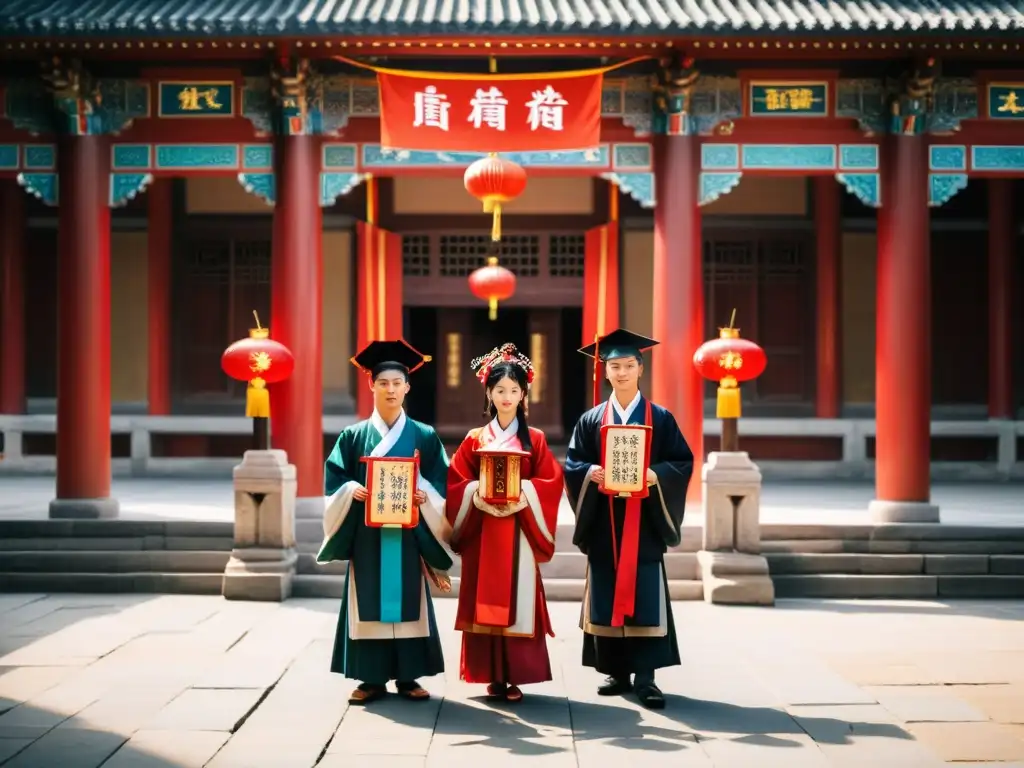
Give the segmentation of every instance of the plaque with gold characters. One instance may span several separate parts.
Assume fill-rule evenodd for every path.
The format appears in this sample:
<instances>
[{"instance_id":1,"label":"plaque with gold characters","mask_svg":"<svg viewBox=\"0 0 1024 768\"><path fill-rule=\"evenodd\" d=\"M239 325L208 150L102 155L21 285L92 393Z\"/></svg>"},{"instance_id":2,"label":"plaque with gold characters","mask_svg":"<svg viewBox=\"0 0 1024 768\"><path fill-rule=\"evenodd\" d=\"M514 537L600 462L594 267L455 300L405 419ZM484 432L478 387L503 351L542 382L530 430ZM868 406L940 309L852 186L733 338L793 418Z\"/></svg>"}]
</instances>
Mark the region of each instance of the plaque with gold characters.
<instances>
[{"instance_id":1,"label":"plaque with gold characters","mask_svg":"<svg viewBox=\"0 0 1024 768\"><path fill-rule=\"evenodd\" d=\"M530 452L514 449L489 449L485 447L476 450L480 463L479 486L478 494L483 502L492 505L500 505L518 502L521 494L521 462L524 457L530 456Z\"/></svg>"},{"instance_id":2,"label":"plaque with gold characters","mask_svg":"<svg viewBox=\"0 0 1024 768\"><path fill-rule=\"evenodd\" d=\"M623 497L647 497L649 493L646 478L650 460L650 448L652 436L652 427L645 425L622 425L606 424L601 427L601 465L604 470L604 482L599 489L602 493Z\"/></svg>"},{"instance_id":3,"label":"plaque with gold characters","mask_svg":"<svg viewBox=\"0 0 1024 768\"><path fill-rule=\"evenodd\" d=\"M416 493L419 462L419 454L417 450L413 458L401 457L364 457L360 460L367 463L367 476L366 485L368 496L365 505L365 523L368 527L381 528L416 528L419 518L419 509L414 499Z\"/></svg>"}]
</instances>

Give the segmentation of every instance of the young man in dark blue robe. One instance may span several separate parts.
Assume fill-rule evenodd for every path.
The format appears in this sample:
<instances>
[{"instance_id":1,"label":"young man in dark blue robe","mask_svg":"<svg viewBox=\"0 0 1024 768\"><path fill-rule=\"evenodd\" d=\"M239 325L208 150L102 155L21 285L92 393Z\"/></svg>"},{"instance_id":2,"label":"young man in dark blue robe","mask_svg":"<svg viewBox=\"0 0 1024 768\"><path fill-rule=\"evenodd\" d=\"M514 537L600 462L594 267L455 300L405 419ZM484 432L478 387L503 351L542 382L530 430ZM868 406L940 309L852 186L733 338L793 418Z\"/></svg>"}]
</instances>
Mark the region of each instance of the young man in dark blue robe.
<instances>
[{"instance_id":1,"label":"young man in dark blue robe","mask_svg":"<svg viewBox=\"0 0 1024 768\"><path fill-rule=\"evenodd\" d=\"M324 537L316 562L349 561L345 591L338 622L331 671L362 682L349 698L351 703L364 704L385 695L387 682L396 680L399 695L416 701L430 698L416 678L443 673L444 663L427 577L441 586L452 563L447 546L452 531L445 516L448 459L435 429L407 418L402 406L410 388L408 375L429 360L403 341L374 341L352 360L367 376L376 403L371 418L345 428L325 464L325 494ZM419 506L419 519L416 528L378 528L365 525L366 467L363 457L413 457L418 449L420 462L415 501Z\"/></svg>"},{"instance_id":2,"label":"young man in dark blue robe","mask_svg":"<svg viewBox=\"0 0 1024 768\"><path fill-rule=\"evenodd\" d=\"M643 373L642 351L655 346L658 342L619 328L580 352L603 362L613 393L609 400L584 413L577 422L568 448L565 472L567 490L576 515L574 543L587 557L589 565L581 619L584 632L583 663L608 676L597 692L601 695L619 695L634 689L641 703L648 708L663 708L665 700L655 681L655 670L680 664L664 562L666 548L679 544L687 490L693 468L693 456L671 413L640 395L639 380ZM607 495L599 489L605 479L601 453L601 427L605 424L645 424L652 427L647 498L630 498Z\"/></svg>"}]
</instances>

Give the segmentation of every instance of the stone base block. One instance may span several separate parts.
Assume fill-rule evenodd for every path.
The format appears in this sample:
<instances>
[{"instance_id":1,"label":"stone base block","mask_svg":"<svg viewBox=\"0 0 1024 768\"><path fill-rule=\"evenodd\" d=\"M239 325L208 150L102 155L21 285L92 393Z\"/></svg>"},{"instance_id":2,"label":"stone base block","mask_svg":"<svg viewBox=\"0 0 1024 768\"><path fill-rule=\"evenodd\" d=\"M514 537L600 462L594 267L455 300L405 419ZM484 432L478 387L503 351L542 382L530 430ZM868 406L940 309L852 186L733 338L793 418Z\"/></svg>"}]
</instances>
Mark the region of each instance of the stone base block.
<instances>
[{"instance_id":1,"label":"stone base block","mask_svg":"<svg viewBox=\"0 0 1024 768\"><path fill-rule=\"evenodd\" d=\"M881 523L940 523L940 518L939 506L924 502L892 501L874 500L869 503L869 511L874 522Z\"/></svg>"},{"instance_id":2,"label":"stone base block","mask_svg":"<svg viewBox=\"0 0 1024 768\"><path fill-rule=\"evenodd\" d=\"M119 515L119 502L116 498L108 497L93 499L75 499L57 498L50 501L49 508L49 518L54 519L116 519Z\"/></svg>"},{"instance_id":3,"label":"stone base block","mask_svg":"<svg viewBox=\"0 0 1024 768\"><path fill-rule=\"evenodd\" d=\"M226 599L282 602L290 597L298 559L294 550L275 550L256 548L234 549L225 569L223 580L222 593Z\"/></svg>"},{"instance_id":4,"label":"stone base block","mask_svg":"<svg viewBox=\"0 0 1024 768\"><path fill-rule=\"evenodd\" d=\"M716 552L700 551L697 555L701 568L704 599L708 603L732 605L774 605L774 586L769 574L767 560L763 556L731 552Z\"/></svg>"}]
</instances>

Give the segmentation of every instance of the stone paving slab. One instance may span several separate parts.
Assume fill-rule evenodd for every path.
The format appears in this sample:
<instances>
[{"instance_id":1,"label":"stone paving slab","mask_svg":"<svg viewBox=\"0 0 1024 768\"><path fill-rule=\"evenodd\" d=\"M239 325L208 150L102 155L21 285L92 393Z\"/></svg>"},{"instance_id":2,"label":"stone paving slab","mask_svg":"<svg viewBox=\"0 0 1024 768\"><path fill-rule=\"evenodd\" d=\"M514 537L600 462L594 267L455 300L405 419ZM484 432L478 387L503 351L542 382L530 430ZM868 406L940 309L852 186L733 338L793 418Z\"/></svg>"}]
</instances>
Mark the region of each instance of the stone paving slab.
<instances>
[{"instance_id":1,"label":"stone paving slab","mask_svg":"<svg viewBox=\"0 0 1024 768\"><path fill-rule=\"evenodd\" d=\"M394 695L366 707L350 707L346 697L355 683L328 672L339 601L303 599L280 604L227 602L218 597L113 595L0 596L0 765L18 768L437 768L522 766L527 759L534 768L597 768L637 760L646 766L682 768L864 768L934 768L941 765L1024 767L1024 602L780 601L774 609L714 606L697 602L674 605L683 663L657 674L669 706L662 712L645 711L632 697L605 699L595 694L601 676L579 665L578 607L564 602L550 605L556 637L548 640L554 680L526 688L527 699L517 705L489 703L482 687L457 680L461 638L449 629L441 637L448 674L421 681L435 696L428 702L407 702ZM453 625L455 601L437 602L438 625Z\"/></svg>"}]
</instances>

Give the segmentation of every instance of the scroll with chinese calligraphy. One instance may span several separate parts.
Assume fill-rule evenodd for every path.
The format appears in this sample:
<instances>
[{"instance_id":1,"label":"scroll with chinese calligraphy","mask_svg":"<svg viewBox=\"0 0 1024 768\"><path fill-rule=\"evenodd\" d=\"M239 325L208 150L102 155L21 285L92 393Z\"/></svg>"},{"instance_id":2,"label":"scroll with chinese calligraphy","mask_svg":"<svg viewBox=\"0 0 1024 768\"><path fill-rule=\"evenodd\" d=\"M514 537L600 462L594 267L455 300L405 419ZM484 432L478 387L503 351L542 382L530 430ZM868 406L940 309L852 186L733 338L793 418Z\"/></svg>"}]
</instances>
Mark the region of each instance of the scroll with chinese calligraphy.
<instances>
[{"instance_id":1,"label":"scroll with chinese calligraphy","mask_svg":"<svg viewBox=\"0 0 1024 768\"><path fill-rule=\"evenodd\" d=\"M442 73L402 73L378 71L380 106L381 146L392 149L437 151L490 152L579 150L598 147L600 141L601 97L603 75L600 71L517 75L482 75Z\"/></svg>"},{"instance_id":2,"label":"scroll with chinese calligraphy","mask_svg":"<svg viewBox=\"0 0 1024 768\"><path fill-rule=\"evenodd\" d=\"M618 496L643 498L648 495L646 476L650 463L650 450L652 427L644 425L622 425L606 424L601 427L601 455L605 478L600 490L604 493Z\"/></svg>"},{"instance_id":3,"label":"scroll with chinese calligraphy","mask_svg":"<svg viewBox=\"0 0 1024 768\"><path fill-rule=\"evenodd\" d=\"M368 527L383 528L416 528L419 518L419 510L414 499L417 488L419 461L418 453L412 458L378 457L362 457L361 461L367 464L366 486L368 495L365 505L365 523Z\"/></svg>"}]
</instances>

